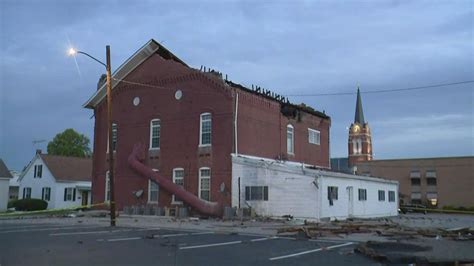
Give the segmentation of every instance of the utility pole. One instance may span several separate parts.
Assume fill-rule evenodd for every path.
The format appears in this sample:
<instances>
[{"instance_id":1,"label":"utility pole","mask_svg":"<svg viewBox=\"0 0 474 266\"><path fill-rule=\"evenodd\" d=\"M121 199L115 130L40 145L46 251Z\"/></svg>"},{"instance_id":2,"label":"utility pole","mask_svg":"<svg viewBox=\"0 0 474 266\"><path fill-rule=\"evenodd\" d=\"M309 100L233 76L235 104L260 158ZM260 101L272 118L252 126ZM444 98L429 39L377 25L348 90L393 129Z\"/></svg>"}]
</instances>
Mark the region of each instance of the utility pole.
<instances>
[{"instance_id":1,"label":"utility pole","mask_svg":"<svg viewBox=\"0 0 474 266\"><path fill-rule=\"evenodd\" d=\"M109 161L109 171L110 193L110 216L111 220L110 222L110 226L115 226L116 224L115 197L114 188L115 188L114 183L114 156L113 133L112 124L113 126L112 117L112 98L111 91L112 87L111 80L111 68L110 51L110 47L108 44L106 47L106 66L107 88L106 92L107 98L107 112L108 134L108 139Z\"/></svg>"}]
</instances>

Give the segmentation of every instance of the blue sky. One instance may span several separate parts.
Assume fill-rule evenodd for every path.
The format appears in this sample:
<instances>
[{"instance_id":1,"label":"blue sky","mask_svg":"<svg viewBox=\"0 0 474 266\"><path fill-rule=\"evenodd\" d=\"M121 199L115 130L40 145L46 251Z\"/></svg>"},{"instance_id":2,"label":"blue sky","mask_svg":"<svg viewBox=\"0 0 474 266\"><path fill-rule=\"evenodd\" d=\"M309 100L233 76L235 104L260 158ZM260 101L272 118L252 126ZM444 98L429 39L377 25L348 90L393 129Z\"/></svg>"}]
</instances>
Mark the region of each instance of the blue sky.
<instances>
[{"instance_id":1,"label":"blue sky","mask_svg":"<svg viewBox=\"0 0 474 266\"><path fill-rule=\"evenodd\" d=\"M65 128L73 128L93 139L93 112L81 106L95 90L97 80L103 71L102 66L85 57L77 56L77 64L66 52L70 44L103 60L105 59L105 45L111 45L113 70L151 38L160 42L193 67L208 66L227 74L234 82L268 88L280 94L311 94L356 91L357 85L361 87L365 118L372 128L375 159L474 155L474 116L473 111L474 83L417 91L374 94L363 94L364 90L384 90L474 80L474 13L473 1L259 1L173 1L173 4L157 1L48 1L2 0L0 4L0 59L0 156L11 169L21 170L33 156L36 148L46 149L47 141L33 146L32 140L50 140ZM332 116L331 139L331 157L347 156L347 128L354 119L355 95L315 97L290 97L293 103L304 102Z\"/></svg>"}]
</instances>

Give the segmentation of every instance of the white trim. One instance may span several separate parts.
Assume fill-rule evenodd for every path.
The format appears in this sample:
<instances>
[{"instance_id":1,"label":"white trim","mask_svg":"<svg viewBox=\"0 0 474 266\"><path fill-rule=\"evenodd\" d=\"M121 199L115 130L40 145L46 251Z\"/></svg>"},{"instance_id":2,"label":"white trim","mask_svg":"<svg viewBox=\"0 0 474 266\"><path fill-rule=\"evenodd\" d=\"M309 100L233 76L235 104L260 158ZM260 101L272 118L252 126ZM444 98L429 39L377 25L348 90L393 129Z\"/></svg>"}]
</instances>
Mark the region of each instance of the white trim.
<instances>
[{"instance_id":1,"label":"white trim","mask_svg":"<svg viewBox=\"0 0 474 266\"><path fill-rule=\"evenodd\" d=\"M179 168L173 168L173 173L172 180L175 185L176 183L176 179L182 179L183 183L183 187L184 185L184 168L177 167ZM172 200L171 204L183 204L183 202L181 201L177 201L174 193L172 196ZM176 171L183 171L183 176L181 177L177 177L176 175Z\"/></svg>"},{"instance_id":2,"label":"white trim","mask_svg":"<svg viewBox=\"0 0 474 266\"><path fill-rule=\"evenodd\" d=\"M155 182L150 179L148 181L148 201L146 202L151 203L158 203L159 199L159 187L158 183ZM157 199L155 200L151 200L151 187L153 183L157 185Z\"/></svg>"},{"instance_id":3,"label":"white trim","mask_svg":"<svg viewBox=\"0 0 474 266\"><path fill-rule=\"evenodd\" d=\"M211 199L211 178L212 174L211 172L211 168L207 167L202 167L200 168L199 169L198 189L198 196L201 200L201 180L204 179L209 179L209 202ZM209 174L208 178L207 176L203 177L201 174L202 169L203 170L209 170Z\"/></svg>"},{"instance_id":4,"label":"white trim","mask_svg":"<svg viewBox=\"0 0 474 266\"><path fill-rule=\"evenodd\" d=\"M158 150L160 149L161 135L161 120L157 118L150 120L150 136L149 141L150 139L149 146L149 150ZM154 127L158 127L158 147L152 147L153 133L153 129ZM158 124L157 126L153 126L153 122L158 122Z\"/></svg>"},{"instance_id":5,"label":"white trim","mask_svg":"<svg viewBox=\"0 0 474 266\"><path fill-rule=\"evenodd\" d=\"M308 129L308 142L311 144L320 145L320 131L315 129L309 128ZM315 133L315 138L316 136L318 137L314 140L317 142L311 142L311 137L310 139L311 133Z\"/></svg>"},{"instance_id":6,"label":"white trim","mask_svg":"<svg viewBox=\"0 0 474 266\"><path fill-rule=\"evenodd\" d=\"M212 115L210 112L200 113L200 123L199 140L199 147L205 147L210 146L212 145ZM210 143L203 144L202 141L202 137L203 131L202 133L203 120L203 116L206 116L204 115L209 115L211 118L209 119L211 123L210 136ZM207 121L206 119L205 121Z\"/></svg>"},{"instance_id":7,"label":"white trim","mask_svg":"<svg viewBox=\"0 0 474 266\"><path fill-rule=\"evenodd\" d=\"M295 139L295 133L294 126L290 124L288 124L286 128L287 129L286 132L287 151L288 154L294 155L295 153L295 145L294 147ZM288 132L290 128L291 130L291 151L289 150L289 146L288 139L289 135Z\"/></svg>"}]
</instances>

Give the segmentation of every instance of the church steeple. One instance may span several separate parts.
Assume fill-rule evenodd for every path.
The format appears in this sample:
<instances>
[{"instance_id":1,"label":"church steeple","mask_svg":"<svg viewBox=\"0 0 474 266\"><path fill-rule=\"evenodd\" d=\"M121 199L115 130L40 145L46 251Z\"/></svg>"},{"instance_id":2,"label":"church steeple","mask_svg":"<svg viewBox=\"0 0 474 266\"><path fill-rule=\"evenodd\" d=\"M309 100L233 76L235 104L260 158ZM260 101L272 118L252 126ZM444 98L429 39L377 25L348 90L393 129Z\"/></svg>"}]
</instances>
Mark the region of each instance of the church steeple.
<instances>
[{"instance_id":1,"label":"church steeple","mask_svg":"<svg viewBox=\"0 0 474 266\"><path fill-rule=\"evenodd\" d=\"M365 124L363 111L362 107L362 103L360 94L360 90L358 86L357 91L357 97L355 114L354 123L360 123L358 124L363 125Z\"/></svg>"},{"instance_id":2,"label":"church steeple","mask_svg":"<svg viewBox=\"0 0 474 266\"><path fill-rule=\"evenodd\" d=\"M365 121L362 106L361 96L359 87L357 89L357 95L355 115L354 121L351 125L349 132L348 144L349 166L354 166L358 162L372 160L372 149L371 132L368 123Z\"/></svg>"}]
</instances>

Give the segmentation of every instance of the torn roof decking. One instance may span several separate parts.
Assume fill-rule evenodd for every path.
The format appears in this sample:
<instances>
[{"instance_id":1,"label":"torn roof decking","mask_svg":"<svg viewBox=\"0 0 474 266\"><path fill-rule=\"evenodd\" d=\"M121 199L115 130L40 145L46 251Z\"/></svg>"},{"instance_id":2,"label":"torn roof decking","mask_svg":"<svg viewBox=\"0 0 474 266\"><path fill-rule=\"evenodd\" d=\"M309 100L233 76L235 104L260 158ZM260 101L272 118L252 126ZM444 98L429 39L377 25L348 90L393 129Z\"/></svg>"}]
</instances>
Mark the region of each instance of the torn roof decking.
<instances>
[{"instance_id":1,"label":"torn roof decking","mask_svg":"<svg viewBox=\"0 0 474 266\"><path fill-rule=\"evenodd\" d=\"M123 63L112 75L112 90L118 85L118 83L134 70L146 60L155 53L159 55L164 59L176 61L186 67L191 68L186 63L163 46L153 39L151 39ZM313 109L314 108L294 104L281 102L270 96L259 93L240 84L228 80L224 80L225 83L233 88L242 90L280 103L283 106L289 106L307 113L326 119L330 120L330 117L324 113ZM104 83L89 99L83 106L83 107L92 109L100 103L106 96L106 84Z\"/></svg>"}]
</instances>

